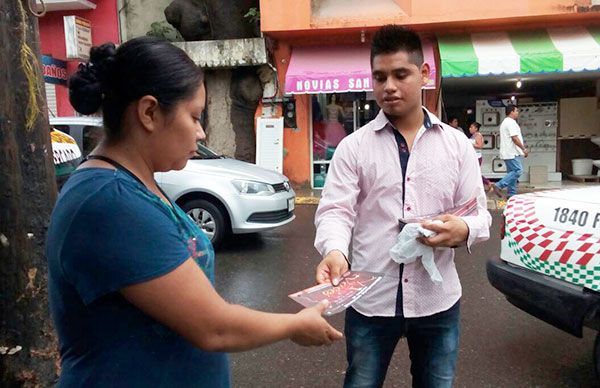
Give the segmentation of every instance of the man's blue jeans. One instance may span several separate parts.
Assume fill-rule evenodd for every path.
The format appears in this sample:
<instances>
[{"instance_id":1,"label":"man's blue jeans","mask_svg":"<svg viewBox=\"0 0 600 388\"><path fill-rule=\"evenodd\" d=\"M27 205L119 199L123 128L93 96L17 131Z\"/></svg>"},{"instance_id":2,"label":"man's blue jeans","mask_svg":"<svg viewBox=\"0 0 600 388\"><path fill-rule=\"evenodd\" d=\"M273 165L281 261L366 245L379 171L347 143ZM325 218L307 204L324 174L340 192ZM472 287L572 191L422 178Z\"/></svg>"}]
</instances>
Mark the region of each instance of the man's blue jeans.
<instances>
[{"instance_id":1,"label":"man's blue jeans","mask_svg":"<svg viewBox=\"0 0 600 388\"><path fill-rule=\"evenodd\" d=\"M426 317L415 318L393 317L366 317L351 308L346 311L345 330L348 364L344 384L344 388L367 387L379 387L383 385L389 364L399 339L406 336L410 353L413 387L433 387L438 388L451 387L453 382L458 351L460 327L459 322L460 309L458 301L453 307L446 311Z\"/></svg>"},{"instance_id":2,"label":"man's blue jeans","mask_svg":"<svg viewBox=\"0 0 600 388\"><path fill-rule=\"evenodd\" d=\"M496 186L501 189L507 188L508 197L510 197L517 194L518 179L519 179L522 173L522 164L523 156L517 156L513 159L504 159L507 169L507 173L501 180L496 183Z\"/></svg>"}]
</instances>

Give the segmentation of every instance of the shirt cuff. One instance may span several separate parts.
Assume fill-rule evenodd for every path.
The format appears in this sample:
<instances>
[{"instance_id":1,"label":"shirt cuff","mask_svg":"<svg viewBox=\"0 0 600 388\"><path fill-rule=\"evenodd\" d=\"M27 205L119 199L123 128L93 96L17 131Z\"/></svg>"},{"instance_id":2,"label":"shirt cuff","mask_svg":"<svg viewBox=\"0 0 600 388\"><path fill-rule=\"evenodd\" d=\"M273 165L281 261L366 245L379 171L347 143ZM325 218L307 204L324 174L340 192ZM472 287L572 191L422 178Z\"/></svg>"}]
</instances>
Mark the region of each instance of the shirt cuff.
<instances>
[{"instance_id":1,"label":"shirt cuff","mask_svg":"<svg viewBox=\"0 0 600 388\"><path fill-rule=\"evenodd\" d=\"M324 258L328 253L329 253L334 250L337 250L341 252L345 257L347 261L348 259L348 246L349 244L344 241L340 239L335 239L327 242L324 246L324 248L322 254Z\"/></svg>"},{"instance_id":2,"label":"shirt cuff","mask_svg":"<svg viewBox=\"0 0 600 388\"><path fill-rule=\"evenodd\" d=\"M477 230L475 223L475 220L471 217L462 217L462 220L467 224L468 228L468 234L467 238L465 242L466 242L467 251L471 254L471 246L476 242Z\"/></svg>"}]
</instances>

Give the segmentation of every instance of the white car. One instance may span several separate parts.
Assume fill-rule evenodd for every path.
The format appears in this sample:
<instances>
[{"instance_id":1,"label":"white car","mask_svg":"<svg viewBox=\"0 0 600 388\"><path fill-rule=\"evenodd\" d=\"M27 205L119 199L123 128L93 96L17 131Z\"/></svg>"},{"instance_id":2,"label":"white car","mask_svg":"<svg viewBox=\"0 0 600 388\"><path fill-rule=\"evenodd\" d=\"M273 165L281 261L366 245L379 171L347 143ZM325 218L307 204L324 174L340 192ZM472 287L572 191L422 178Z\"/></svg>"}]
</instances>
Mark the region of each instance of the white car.
<instances>
[{"instance_id":1,"label":"white car","mask_svg":"<svg viewBox=\"0 0 600 388\"><path fill-rule=\"evenodd\" d=\"M518 195L511 197L504 211L504 221L501 233L502 239L500 257L487 262L487 273L490 283L505 295L510 303L530 314L577 337L582 337L582 330L584 326L600 331L600 185L583 188L558 190ZM594 349L594 361L597 374L600 377L600 333L596 338Z\"/></svg>"},{"instance_id":2,"label":"white car","mask_svg":"<svg viewBox=\"0 0 600 388\"><path fill-rule=\"evenodd\" d=\"M189 161L183 170L164 173L155 173L155 179L168 196L180 206L199 226L210 238L216 249L228 235L264 231L284 225L294 220L295 194L286 177L279 173L256 166L256 165L217 155L206 147L199 145L197 157ZM85 157L94 147L101 137L102 117L50 117L50 124L69 134L74 138Z\"/></svg>"},{"instance_id":3,"label":"white car","mask_svg":"<svg viewBox=\"0 0 600 388\"><path fill-rule=\"evenodd\" d=\"M295 194L286 177L280 173L262 168L252 164L218 155L199 143L197 157L190 160L184 169L155 174L155 179L168 196L180 206L199 226L210 238L214 246L218 247L230 233L237 234L263 231L284 225L294 220Z\"/></svg>"}]
</instances>

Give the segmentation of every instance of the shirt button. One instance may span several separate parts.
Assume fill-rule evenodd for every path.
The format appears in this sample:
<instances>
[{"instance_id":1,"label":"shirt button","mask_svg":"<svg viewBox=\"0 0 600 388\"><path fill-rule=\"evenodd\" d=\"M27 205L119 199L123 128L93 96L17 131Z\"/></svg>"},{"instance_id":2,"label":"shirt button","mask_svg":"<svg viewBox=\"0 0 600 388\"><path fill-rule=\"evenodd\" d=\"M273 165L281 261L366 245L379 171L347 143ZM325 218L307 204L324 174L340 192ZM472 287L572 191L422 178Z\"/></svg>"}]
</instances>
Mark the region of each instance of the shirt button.
<instances>
[{"instance_id":1,"label":"shirt button","mask_svg":"<svg viewBox=\"0 0 600 388\"><path fill-rule=\"evenodd\" d=\"M407 177L406 181L407 180L408 183L410 181L410 177Z\"/></svg>"},{"instance_id":2,"label":"shirt button","mask_svg":"<svg viewBox=\"0 0 600 388\"><path fill-rule=\"evenodd\" d=\"M406 211L410 211L411 209L410 205L409 207L408 205L406 208Z\"/></svg>"},{"instance_id":3,"label":"shirt button","mask_svg":"<svg viewBox=\"0 0 600 388\"><path fill-rule=\"evenodd\" d=\"M404 280L404 283L408 283L408 279L406 277Z\"/></svg>"}]
</instances>

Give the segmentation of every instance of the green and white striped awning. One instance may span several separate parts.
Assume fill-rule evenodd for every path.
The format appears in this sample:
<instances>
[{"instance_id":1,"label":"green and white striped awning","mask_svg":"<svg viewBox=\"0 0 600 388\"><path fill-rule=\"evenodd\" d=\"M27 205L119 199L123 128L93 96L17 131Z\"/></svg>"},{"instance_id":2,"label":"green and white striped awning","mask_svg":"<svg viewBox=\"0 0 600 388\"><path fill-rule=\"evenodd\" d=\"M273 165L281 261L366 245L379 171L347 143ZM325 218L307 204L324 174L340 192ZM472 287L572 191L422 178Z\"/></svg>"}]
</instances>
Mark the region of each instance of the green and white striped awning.
<instances>
[{"instance_id":1,"label":"green and white striped awning","mask_svg":"<svg viewBox=\"0 0 600 388\"><path fill-rule=\"evenodd\" d=\"M442 77L465 77L485 75L543 73L593 71L600 71L600 27L579 27L529 31L511 32L475 33L470 35L440 36L438 40L442 71Z\"/></svg>"}]
</instances>

